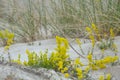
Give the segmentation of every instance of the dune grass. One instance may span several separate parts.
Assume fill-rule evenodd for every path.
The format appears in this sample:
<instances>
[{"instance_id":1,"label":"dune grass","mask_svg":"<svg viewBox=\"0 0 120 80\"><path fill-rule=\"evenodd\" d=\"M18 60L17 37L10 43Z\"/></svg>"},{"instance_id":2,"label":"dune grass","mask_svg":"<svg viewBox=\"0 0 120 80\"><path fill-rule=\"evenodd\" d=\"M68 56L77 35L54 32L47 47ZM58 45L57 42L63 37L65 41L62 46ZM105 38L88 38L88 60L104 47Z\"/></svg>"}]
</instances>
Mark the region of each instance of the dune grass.
<instances>
[{"instance_id":1,"label":"dune grass","mask_svg":"<svg viewBox=\"0 0 120 80\"><path fill-rule=\"evenodd\" d=\"M50 31L50 34L51 32L53 36L56 35L60 35L62 36L63 34L67 36L68 37L82 37L86 35L85 28L86 26L90 26L93 23L97 25L101 30L101 32L108 32L109 28L113 27L116 33L116 34L120 34L120 10L120 1L118 0L74 0L51 0L47 1L43 0L22 0L18 1L14 0L4 1L5 0L0 0L3 4L0 4L0 18L3 19L9 23L13 25L9 27L19 38L17 39L25 42L32 41L40 39L44 39L48 37ZM14 30L13 28L14 25Z\"/></svg>"}]
</instances>

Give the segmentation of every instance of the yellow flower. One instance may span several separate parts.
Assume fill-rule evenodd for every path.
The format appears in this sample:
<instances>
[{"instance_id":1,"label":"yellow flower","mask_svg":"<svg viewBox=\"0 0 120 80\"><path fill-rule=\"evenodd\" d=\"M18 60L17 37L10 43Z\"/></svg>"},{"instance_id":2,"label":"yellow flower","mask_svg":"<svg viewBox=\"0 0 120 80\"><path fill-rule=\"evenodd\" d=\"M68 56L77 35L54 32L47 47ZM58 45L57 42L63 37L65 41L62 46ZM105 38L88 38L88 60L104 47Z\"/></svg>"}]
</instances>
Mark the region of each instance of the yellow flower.
<instances>
[{"instance_id":1,"label":"yellow flower","mask_svg":"<svg viewBox=\"0 0 120 80\"><path fill-rule=\"evenodd\" d=\"M92 31L92 30L88 27L86 27L86 31L90 33L91 35Z\"/></svg>"},{"instance_id":2,"label":"yellow flower","mask_svg":"<svg viewBox=\"0 0 120 80\"><path fill-rule=\"evenodd\" d=\"M80 62L80 58L76 58L75 63L74 61L75 65L79 65L82 66L84 65Z\"/></svg>"},{"instance_id":3,"label":"yellow flower","mask_svg":"<svg viewBox=\"0 0 120 80\"><path fill-rule=\"evenodd\" d=\"M96 24L92 24L92 29L96 32L97 36L99 32L98 29L95 25Z\"/></svg>"},{"instance_id":4,"label":"yellow flower","mask_svg":"<svg viewBox=\"0 0 120 80\"><path fill-rule=\"evenodd\" d=\"M98 67L96 65L92 64L91 68L92 66L92 70L98 70Z\"/></svg>"},{"instance_id":5,"label":"yellow flower","mask_svg":"<svg viewBox=\"0 0 120 80\"><path fill-rule=\"evenodd\" d=\"M102 74L99 78L99 80L104 80L104 76Z\"/></svg>"},{"instance_id":6,"label":"yellow flower","mask_svg":"<svg viewBox=\"0 0 120 80\"><path fill-rule=\"evenodd\" d=\"M13 42L13 40L12 39L8 39L7 41L7 45L11 45Z\"/></svg>"},{"instance_id":7,"label":"yellow flower","mask_svg":"<svg viewBox=\"0 0 120 80\"><path fill-rule=\"evenodd\" d=\"M67 50L69 47L68 40L64 38L62 38L62 43L63 41L64 45L66 48Z\"/></svg>"},{"instance_id":8,"label":"yellow flower","mask_svg":"<svg viewBox=\"0 0 120 80\"><path fill-rule=\"evenodd\" d=\"M112 76L111 78L111 74L107 74L106 76L106 80L111 80Z\"/></svg>"},{"instance_id":9,"label":"yellow flower","mask_svg":"<svg viewBox=\"0 0 120 80\"><path fill-rule=\"evenodd\" d=\"M79 75L78 78L79 79L81 80L83 77L83 75Z\"/></svg>"},{"instance_id":10,"label":"yellow flower","mask_svg":"<svg viewBox=\"0 0 120 80\"><path fill-rule=\"evenodd\" d=\"M97 27L96 28L95 24L92 24L92 29L95 31Z\"/></svg>"},{"instance_id":11,"label":"yellow flower","mask_svg":"<svg viewBox=\"0 0 120 80\"><path fill-rule=\"evenodd\" d=\"M92 61L92 54L90 52L87 57L87 58L91 63Z\"/></svg>"},{"instance_id":12,"label":"yellow flower","mask_svg":"<svg viewBox=\"0 0 120 80\"><path fill-rule=\"evenodd\" d=\"M58 45L61 44L61 40L59 36L56 36L56 41Z\"/></svg>"},{"instance_id":13,"label":"yellow flower","mask_svg":"<svg viewBox=\"0 0 120 80\"><path fill-rule=\"evenodd\" d=\"M78 68L76 68L76 72L77 72L78 79L82 79L83 78L82 69Z\"/></svg>"},{"instance_id":14,"label":"yellow flower","mask_svg":"<svg viewBox=\"0 0 120 80\"><path fill-rule=\"evenodd\" d=\"M87 66L84 71L85 74L89 72L88 71L91 69L89 68L91 67Z\"/></svg>"},{"instance_id":15,"label":"yellow flower","mask_svg":"<svg viewBox=\"0 0 120 80\"><path fill-rule=\"evenodd\" d=\"M71 76L67 73L64 74L65 78L69 78L67 77Z\"/></svg>"},{"instance_id":16,"label":"yellow flower","mask_svg":"<svg viewBox=\"0 0 120 80\"><path fill-rule=\"evenodd\" d=\"M110 35L113 39L115 36L115 35L112 28L110 30Z\"/></svg>"},{"instance_id":17,"label":"yellow flower","mask_svg":"<svg viewBox=\"0 0 120 80\"><path fill-rule=\"evenodd\" d=\"M82 69L78 68L76 68L76 71L82 73Z\"/></svg>"},{"instance_id":18,"label":"yellow flower","mask_svg":"<svg viewBox=\"0 0 120 80\"><path fill-rule=\"evenodd\" d=\"M64 62L60 61L58 63L58 70L62 69L63 67L63 63Z\"/></svg>"},{"instance_id":19,"label":"yellow flower","mask_svg":"<svg viewBox=\"0 0 120 80\"><path fill-rule=\"evenodd\" d=\"M80 75L82 74L82 69L78 68L76 68L77 74Z\"/></svg>"},{"instance_id":20,"label":"yellow flower","mask_svg":"<svg viewBox=\"0 0 120 80\"><path fill-rule=\"evenodd\" d=\"M106 57L102 60L101 61L106 64L110 63L111 62L111 58L112 57L108 56Z\"/></svg>"},{"instance_id":21,"label":"yellow flower","mask_svg":"<svg viewBox=\"0 0 120 80\"><path fill-rule=\"evenodd\" d=\"M65 66L64 71L67 71L69 69L66 67Z\"/></svg>"},{"instance_id":22,"label":"yellow flower","mask_svg":"<svg viewBox=\"0 0 120 80\"><path fill-rule=\"evenodd\" d=\"M102 63L100 64L99 65L100 69L102 69L106 68L106 65Z\"/></svg>"},{"instance_id":23,"label":"yellow flower","mask_svg":"<svg viewBox=\"0 0 120 80\"><path fill-rule=\"evenodd\" d=\"M30 52L27 48L26 50L26 54L30 54Z\"/></svg>"},{"instance_id":24,"label":"yellow flower","mask_svg":"<svg viewBox=\"0 0 120 80\"><path fill-rule=\"evenodd\" d=\"M120 58L117 56L115 56L112 58L112 62L114 62Z\"/></svg>"},{"instance_id":25,"label":"yellow flower","mask_svg":"<svg viewBox=\"0 0 120 80\"><path fill-rule=\"evenodd\" d=\"M95 44L95 41L94 36L90 35L89 37L91 40L93 48Z\"/></svg>"},{"instance_id":26,"label":"yellow flower","mask_svg":"<svg viewBox=\"0 0 120 80\"><path fill-rule=\"evenodd\" d=\"M25 61L22 63L26 66L29 64L27 63L29 62Z\"/></svg>"},{"instance_id":27,"label":"yellow flower","mask_svg":"<svg viewBox=\"0 0 120 80\"><path fill-rule=\"evenodd\" d=\"M64 73L66 71L62 70L61 69L61 73Z\"/></svg>"},{"instance_id":28,"label":"yellow flower","mask_svg":"<svg viewBox=\"0 0 120 80\"><path fill-rule=\"evenodd\" d=\"M61 70L62 73L66 72L68 69L66 66L63 70Z\"/></svg>"}]
</instances>

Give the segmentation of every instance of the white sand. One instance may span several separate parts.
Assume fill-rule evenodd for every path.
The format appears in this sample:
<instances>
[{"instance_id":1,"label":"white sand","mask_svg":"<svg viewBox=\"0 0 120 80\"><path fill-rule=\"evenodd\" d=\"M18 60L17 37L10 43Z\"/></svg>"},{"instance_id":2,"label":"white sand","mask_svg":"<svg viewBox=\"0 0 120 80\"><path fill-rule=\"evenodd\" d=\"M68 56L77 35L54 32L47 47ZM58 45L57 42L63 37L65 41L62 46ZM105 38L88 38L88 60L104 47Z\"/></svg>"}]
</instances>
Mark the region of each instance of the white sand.
<instances>
[{"instance_id":1,"label":"white sand","mask_svg":"<svg viewBox=\"0 0 120 80\"><path fill-rule=\"evenodd\" d=\"M21 54L21 61L27 60L27 55L25 53L26 49L31 50L29 51L34 51L38 53L41 51L43 51L43 52L47 49L48 49L48 53L52 53L51 52L55 50L53 49L57 46L56 45L55 39L49 39L47 40L38 41L32 42L35 44L33 45L28 45L28 43L20 43L14 44L11 46L9 51L11 55L12 59L17 59L17 55L20 54ZM109 68L99 71L95 72L94 73L92 76L93 76L94 78L94 74L98 75L96 74L103 74L103 72L108 72L113 73L114 71L114 74L112 75L117 76L115 77L119 80L120 77L119 76L120 74L118 74L119 72L119 67L116 68L116 70L114 66L112 69L111 67L109 71ZM86 55L87 53L88 52L90 47L91 47L91 44L88 40L85 44L82 44L83 51L84 51ZM75 51L70 48L68 54L70 55L71 59L75 59L76 57L80 57L74 52ZM120 57L120 36L119 36L115 38L115 42L118 48L118 54ZM80 50L77 44L74 43L76 42L71 42L73 40L70 40L70 42L74 48L79 52L80 52ZM4 53L4 47L1 47L0 50L0 55L3 54L3 55L7 60L7 55L8 54ZM95 48L94 53L99 56L101 54L100 50L97 49L99 48ZM106 55L110 55L108 54L112 55L115 54L110 50L106 50L105 53ZM85 59L81 58L81 61L86 64L87 62ZM41 43L41 45L38 44Z\"/></svg>"}]
</instances>

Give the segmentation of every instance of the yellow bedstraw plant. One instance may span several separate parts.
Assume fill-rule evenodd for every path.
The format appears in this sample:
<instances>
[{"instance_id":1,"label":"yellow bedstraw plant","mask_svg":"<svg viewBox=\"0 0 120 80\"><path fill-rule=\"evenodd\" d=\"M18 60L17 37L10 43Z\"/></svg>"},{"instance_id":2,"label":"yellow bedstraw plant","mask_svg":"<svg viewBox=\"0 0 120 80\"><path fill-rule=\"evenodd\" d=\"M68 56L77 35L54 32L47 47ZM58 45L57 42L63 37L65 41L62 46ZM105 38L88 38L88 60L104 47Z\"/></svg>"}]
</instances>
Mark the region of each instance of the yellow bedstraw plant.
<instances>
[{"instance_id":1,"label":"yellow bedstraw plant","mask_svg":"<svg viewBox=\"0 0 120 80\"><path fill-rule=\"evenodd\" d=\"M118 56L107 56L103 58L98 60L93 58L93 54L88 54L87 58L88 60L89 65L85 65L81 62L80 58L76 58L75 60L71 60L68 54L67 53L67 52L69 48L68 42L67 39L56 36L56 40L57 46L55 49L56 50L52 52L50 56L48 56L48 51L44 52L45 53L41 52L38 54L34 52L30 52L29 50L26 50L26 53L28 57L28 61L21 62L20 59L20 55L18 55L18 59L16 60L12 60L15 62L19 64L21 64L27 66L37 67L41 67L49 69L55 69L53 70L58 71L62 73L63 73L66 78L76 77L79 80L89 79L88 80L92 77L89 74L91 70L96 70L106 68L108 64L116 62L118 60ZM98 80L104 80L104 77L100 77L100 79ZM107 80L109 80L108 78Z\"/></svg>"},{"instance_id":2,"label":"yellow bedstraw plant","mask_svg":"<svg viewBox=\"0 0 120 80\"><path fill-rule=\"evenodd\" d=\"M10 47L13 42L14 37L14 33L10 32L7 30L0 30L0 37L3 41L4 39L5 45L4 50L7 51L8 55L9 62L11 62L11 59L9 51L8 51Z\"/></svg>"},{"instance_id":3,"label":"yellow bedstraw plant","mask_svg":"<svg viewBox=\"0 0 120 80\"><path fill-rule=\"evenodd\" d=\"M65 72L67 69L68 68L64 67L70 63L68 60L69 56L67 53L68 48L69 50L68 41L66 39L56 36L56 38L57 48L56 46L54 53L53 51L49 57L48 55L48 51L44 52L41 52L37 54L36 52L30 52L27 48L26 53L28 57L28 61L23 61L25 62L21 63L27 66L42 67L44 67L50 69L54 69L60 71L64 72L63 71L62 69L64 69ZM13 61L18 62L16 60Z\"/></svg>"},{"instance_id":4,"label":"yellow bedstraw plant","mask_svg":"<svg viewBox=\"0 0 120 80\"><path fill-rule=\"evenodd\" d=\"M56 40L57 46L55 49L56 50L52 52L50 56L48 56L48 51L44 52L44 53L42 52L38 53L38 54L34 52L30 52L27 48L26 53L28 57L28 61L21 62L20 59L20 55L18 55L18 59L16 60L12 60L12 61L17 63L20 64L27 66L37 67L41 67L49 69L55 69L53 70L58 71L64 74L65 77L67 78L72 76L78 78L78 80L81 80L87 77L90 69L89 66L88 66L83 69L81 68L85 65L80 61L80 58L76 58L75 60L70 60L70 58L68 54L67 53L67 52L69 48L69 47L67 39L60 37L56 36Z\"/></svg>"},{"instance_id":5,"label":"yellow bedstraw plant","mask_svg":"<svg viewBox=\"0 0 120 80\"><path fill-rule=\"evenodd\" d=\"M89 39L91 40L92 47L87 56L88 62L89 64L88 65L90 69L91 70L95 70L102 69L106 68L110 63L111 65L115 63L119 60L119 57L115 54L115 56L105 56L107 57L102 56L101 58L97 59L94 55L93 51L95 46L98 40L100 43L100 44L104 45L103 43L104 39L107 43L105 43L105 46L102 48L100 48L102 53L105 53L104 52L104 51L106 48L107 45L107 48L111 48L116 54L117 50L117 48L115 42L114 44L114 39L115 35L112 28L110 30L110 34L109 38L104 38L103 40L103 37L102 37L98 28L99 27L94 26L96 25L94 24L93 23L91 27L86 27L86 30L89 35ZM80 39L76 39L77 44L80 46L81 46L82 42L81 43ZM84 53L81 47L80 48L81 52ZM99 47L101 47L100 45ZM101 54L103 55L105 54ZM109 80L108 78L107 80Z\"/></svg>"},{"instance_id":6,"label":"yellow bedstraw plant","mask_svg":"<svg viewBox=\"0 0 120 80\"><path fill-rule=\"evenodd\" d=\"M90 68L93 70L95 70L102 69L107 67L107 64L110 64L115 62L120 58L117 56L109 56L105 57L102 59L97 60L93 60L93 58L91 54L88 54L87 58L88 58Z\"/></svg>"},{"instance_id":7,"label":"yellow bedstraw plant","mask_svg":"<svg viewBox=\"0 0 120 80\"><path fill-rule=\"evenodd\" d=\"M105 33L101 33L101 32L98 27L94 24L93 23L91 27L86 27L86 30L89 35L89 37L91 40L92 46L94 47L96 41L99 41L99 44L98 45L101 50L108 49L109 48L114 51L117 52L118 51L116 45L113 40L114 40L115 35L112 28L110 28L109 33L109 35L108 35Z\"/></svg>"},{"instance_id":8,"label":"yellow bedstraw plant","mask_svg":"<svg viewBox=\"0 0 120 80\"><path fill-rule=\"evenodd\" d=\"M55 69L53 70L58 71L62 73L67 78L75 77L76 78L79 80L92 80L92 79L89 73L91 72L89 71L101 69L105 68L111 64L112 64L118 61L119 57L117 55L113 56L104 56L100 58L99 59L95 58L93 50L94 50L95 45L97 41L97 40L102 41L102 37L100 35L99 29L93 24L92 23L92 27L86 27L87 32L90 34L89 37L91 41L92 45L92 46L91 50L92 49L87 55L85 59L89 60L88 61L88 64L84 64L81 62L81 58L80 57L75 59L75 60L70 59L70 57L68 53L69 47L68 40L64 38L57 36L56 35L56 40L57 46L53 52L52 51L50 56L48 56L48 52L46 49L46 52L39 52L41 53L32 52L27 49L26 51L27 57L28 55L28 60L23 62L20 61L20 55L18 55L18 59L17 60L13 60L13 61L26 66L39 67L41 67L49 69ZM100 77L98 80L111 80L111 76L110 74L108 75L107 73L107 77L101 76ZM76 39L76 41L80 47L82 51L80 51L84 54L85 54L83 50L82 49L81 44L82 44L80 40L78 39ZM111 36L112 40L111 38L112 41L114 37L113 32L114 31L110 30L111 35L112 37ZM96 34L96 35L93 34L97 33ZM97 39L96 38L97 36Z\"/></svg>"},{"instance_id":9,"label":"yellow bedstraw plant","mask_svg":"<svg viewBox=\"0 0 120 80\"><path fill-rule=\"evenodd\" d=\"M112 80L112 77L110 73L109 73L105 75L101 75L99 78L99 80Z\"/></svg>"}]
</instances>

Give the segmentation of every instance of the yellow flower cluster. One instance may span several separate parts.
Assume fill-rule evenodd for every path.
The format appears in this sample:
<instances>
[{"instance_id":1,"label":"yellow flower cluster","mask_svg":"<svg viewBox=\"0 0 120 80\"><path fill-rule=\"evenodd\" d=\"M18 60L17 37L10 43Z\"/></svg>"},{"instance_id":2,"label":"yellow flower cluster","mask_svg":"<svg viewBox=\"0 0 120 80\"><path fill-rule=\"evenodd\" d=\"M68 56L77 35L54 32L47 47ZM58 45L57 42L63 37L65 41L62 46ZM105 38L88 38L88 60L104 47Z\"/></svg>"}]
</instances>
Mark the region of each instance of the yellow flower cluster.
<instances>
[{"instance_id":1,"label":"yellow flower cluster","mask_svg":"<svg viewBox=\"0 0 120 80\"><path fill-rule=\"evenodd\" d=\"M84 66L84 65L80 60L80 58L76 58L74 62L74 63L76 66L81 65L79 66Z\"/></svg>"},{"instance_id":2,"label":"yellow flower cluster","mask_svg":"<svg viewBox=\"0 0 120 80\"><path fill-rule=\"evenodd\" d=\"M26 51L26 53L28 57L28 62L24 61L23 64L27 66L27 65L32 66L38 63L38 60L39 56L36 56L38 55L34 52L30 52L27 48Z\"/></svg>"},{"instance_id":3,"label":"yellow flower cluster","mask_svg":"<svg viewBox=\"0 0 120 80\"><path fill-rule=\"evenodd\" d=\"M22 63L21 64L28 66L36 66L48 68L48 69L51 68L66 74L67 70L68 70L67 66L70 62L69 60L68 62L69 55L67 53L68 48L69 50L68 41L64 38L63 38L56 36L57 48L55 48L55 52L52 52L50 56L48 57L47 51L46 53L42 53L42 52L39 54L38 54L34 52L30 52L27 48L26 53L28 57L28 61L25 61ZM20 63L20 61L19 57L16 61L14 59L14 62Z\"/></svg>"},{"instance_id":4,"label":"yellow flower cluster","mask_svg":"<svg viewBox=\"0 0 120 80\"><path fill-rule=\"evenodd\" d=\"M63 73L66 78L73 76L77 78L79 79L77 80L81 80L86 79L91 76L87 75L89 74L89 71L94 70L102 69L106 67L107 65L108 64L116 62L118 60L118 56L108 56L101 58L103 59L98 60L93 58L93 54L91 53L90 52L87 56L88 62L89 63L85 68L85 66L80 60L80 58L76 58L75 60L69 60L70 57L69 56L67 53L68 49L69 49L69 45L67 39L56 36L56 38L57 48L56 46L54 53L53 51L49 57L47 54L48 53L41 53L40 55L34 52L30 52L29 50L26 50L26 53L28 57L28 61L24 61L23 63L20 61L20 55L19 55L17 60L13 62L17 62L17 63L26 65L27 66L44 67L44 68L53 69L62 73ZM93 46L94 48L95 41L94 36L89 36L93 41L92 40ZM106 76L105 80L109 80L111 79L111 75L107 75L107 78ZM102 76L98 79L100 80L104 80L104 76ZM97 32L97 28L96 30L95 25L93 25L93 29ZM79 45L81 45L81 44L80 40L76 40ZM92 30L88 28L88 31L90 31Z\"/></svg>"},{"instance_id":5,"label":"yellow flower cluster","mask_svg":"<svg viewBox=\"0 0 120 80\"><path fill-rule=\"evenodd\" d=\"M65 73L64 77L65 76L67 79L70 75L67 73Z\"/></svg>"},{"instance_id":6,"label":"yellow flower cluster","mask_svg":"<svg viewBox=\"0 0 120 80\"><path fill-rule=\"evenodd\" d=\"M119 57L117 56L107 56L102 59L98 60L94 60L92 59L92 55L90 54L89 53L87 57L89 61L89 66L90 66L92 70L96 70L106 68L106 65L110 63L113 63L119 59Z\"/></svg>"},{"instance_id":7,"label":"yellow flower cluster","mask_svg":"<svg viewBox=\"0 0 120 80\"><path fill-rule=\"evenodd\" d=\"M57 67L58 65L58 70L66 75L65 76L65 77L69 77L69 73L67 73L68 69L69 68L65 67L68 63L67 60L69 57L68 53L67 55L67 50L69 49L69 45L67 39L59 37L60 36L56 36L56 40L57 44L56 52L51 55L54 55L55 59L54 57L54 62L55 60L57 64L58 62Z\"/></svg>"},{"instance_id":8,"label":"yellow flower cluster","mask_svg":"<svg viewBox=\"0 0 120 80\"><path fill-rule=\"evenodd\" d=\"M112 28L110 30L110 36L113 40L115 36L115 35Z\"/></svg>"},{"instance_id":9,"label":"yellow flower cluster","mask_svg":"<svg viewBox=\"0 0 120 80\"><path fill-rule=\"evenodd\" d=\"M78 68L76 68L76 71L78 79L82 79L83 77L83 73L82 69Z\"/></svg>"},{"instance_id":10,"label":"yellow flower cluster","mask_svg":"<svg viewBox=\"0 0 120 80\"><path fill-rule=\"evenodd\" d=\"M10 32L7 30L1 30L0 33L0 38L6 40L6 43L5 50L8 50L10 46L13 42L14 34Z\"/></svg>"},{"instance_id":11,"label":"yellow flower cluster","mask_svg":"<svg viewBox=\"0 0 120 80\"><path fill-rule=\"evenodd\" d=\"M109 72L108 74L104 76L105 75L101 75L99 78L99 80L111 80L112 78L111 74Z\"/></svg>"},{"instance_id":12,"label":"yellow flower cluster","mask_svg":"<svg viewBox=\"0 0 120 80\"><path fill-rule=\"evenodd\" d=\"M86 27L86 31L89 33L89 37L91 40L92 45L94 48L95 43L95 39L99 39L100 40L101 39L100 36L98 28L94 25L96 24L92 24L92 27Z\"/></svg>"},{"instance_id":13,"label":"yellow flower cluster","mask_svg":"<svg viewBox=\"0 0 120 80\"><path fill-rule=\"evenodd\" d=\"M69 45L67 39L59 37L60 36L56 36L57 49L59 49L61 47L65 47L67 50L69 47Z\"/></svg>"},{"instance_id":14,"label":"yellow flower cluster","mask_svg":"<svg viewBox=\"0 0 120 80\"><path fill-rule=\"evenodd\" d=\"M84 74L88 74L89 70L90 72L90 67L88 66L86 66L84 70Z\"/></svg>"},{"instance_id":15,"label":"yellow flower cluster","mask_svg":"<svg viewBox=\"0 0 120 80\"><path fill-rule=\"evenodd\" d=\"M90 63L91 61L92 63L92 59L93 57L91 53L89 53L87 57Z\"/></svg>"},{"instance_id":16,"label":"yellow flower cluster","mask_svg":"<svg viewBox=\"0 0 120 80\"><path fill-rule=\"evenodd\" d=\"M90 67L88 66L85 67L84 65L80 60L80 58L76 58L73 63L72 65L73 71L72 75L73 74L74 75L79 79L77 80L82 80L86 78L88 73L89 73L90 69ZM84 70L83 68L84 66ZM74 70L75 68L75 72ZM71 70L71 72L72 72L72 71Z\"/></svg>"},{"instance_id":17,"label":"yellow flower cluster","mask_svg":"<svg viewBox=\"0 0 120 80\"><path fill-rule=\"evenodd\" d=\"M61 61L59 61L58 64L58 70L62 73L63 73L66 78L68 78L70 76L68 72L67 74L68 71L68 68L66 66L65 68L63 64L65 64Z\"/></svg>"},{"instance_id":18,"label":"yellow flower cluster","mask_svg":"<svg viewBox=\"0 0 120 80\"><path fill-rule=\"evenodd\" d=\"M62 69L63 67L63 63L64 62L60 61L58 63L58 70Z\"/></svg>"}]
</instances>

